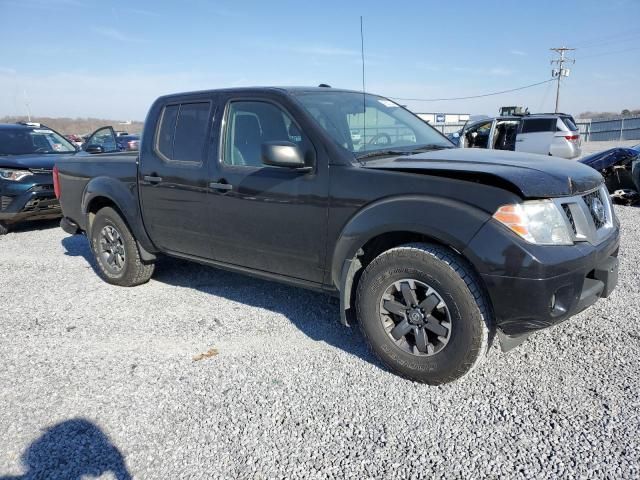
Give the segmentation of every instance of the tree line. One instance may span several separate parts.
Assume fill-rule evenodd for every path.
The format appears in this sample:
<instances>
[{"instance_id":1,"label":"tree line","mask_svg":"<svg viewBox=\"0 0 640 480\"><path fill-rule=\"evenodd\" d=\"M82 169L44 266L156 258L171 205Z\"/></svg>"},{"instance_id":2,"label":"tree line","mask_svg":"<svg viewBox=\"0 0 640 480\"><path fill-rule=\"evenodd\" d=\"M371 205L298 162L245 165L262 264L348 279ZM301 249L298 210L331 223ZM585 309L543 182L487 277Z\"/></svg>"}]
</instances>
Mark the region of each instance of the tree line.
<instances>
[{"instance_id":1,"label":"tree line","mask_svg":"<svg viewBox=\"0 0 640 480\"><path fill-rule=\"evenodd\" d=\"M583 112L579 114L578 118L583 119L604 119L624 117L631 117L640 116L640 109L623 109L620 113L612 112L595 112L589 111Z\"/></svg>"},{"instance_id":2,"label":"tree line","mask_svg":"<svg viewBox=\"0 0 640 480\"><path fill-rule=\"evenodd\" d=\"M129 124L124 124L120 121L116 120L89 118L68 118L64 117L60 118L33 116L30 121L43 124L64 135L76 134L77 135L84 135L89 134L101 127L106 126L111 126L116 130L120 130L135 134L141 133L143 126L143 122L134 121ZM26 116L6 116L0 118L0 123L14 123L28 120Z\"/></svg>"}]
</instances>

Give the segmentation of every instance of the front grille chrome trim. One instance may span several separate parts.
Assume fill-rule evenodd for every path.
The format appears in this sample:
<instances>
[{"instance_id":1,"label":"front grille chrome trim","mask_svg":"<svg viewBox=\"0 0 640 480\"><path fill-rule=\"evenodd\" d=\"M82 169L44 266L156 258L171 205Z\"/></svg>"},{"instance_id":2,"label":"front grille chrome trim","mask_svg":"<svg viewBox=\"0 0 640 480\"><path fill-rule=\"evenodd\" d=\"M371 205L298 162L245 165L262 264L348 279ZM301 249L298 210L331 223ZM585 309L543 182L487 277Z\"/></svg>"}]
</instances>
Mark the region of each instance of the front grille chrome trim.
<instances>
[{"instance_id":1,"label":"front grille chrome trim","mask_svg":"<svg viewBox=\"0 0 640 480\"><path fill-rule=\"evenodd\" d=\"M571 197L564 197L553 199L558 207L575 242L588 242L594 245L598 244L605 240L614 229L614 213L611 201L606 187L603 185L596 189ZM604 211L604 219L600 220L593 210L592 205L594 199L600 200Z\"/></svg>"}]
</instances>

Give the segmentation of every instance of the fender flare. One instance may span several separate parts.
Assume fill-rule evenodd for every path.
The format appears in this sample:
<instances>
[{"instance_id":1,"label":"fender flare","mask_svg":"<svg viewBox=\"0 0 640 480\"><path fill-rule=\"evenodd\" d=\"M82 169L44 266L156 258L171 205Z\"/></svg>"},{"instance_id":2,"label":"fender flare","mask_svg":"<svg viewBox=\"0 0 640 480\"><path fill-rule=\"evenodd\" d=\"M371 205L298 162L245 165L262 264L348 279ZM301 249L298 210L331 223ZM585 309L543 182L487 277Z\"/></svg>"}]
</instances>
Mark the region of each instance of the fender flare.
<instances>
[{"instance_id":1,"label":"fender flare","mask_svg":"<svg viewBox=\"0 0 640 480\"><path fill-rule=\"evenodd\" d=\"M422 235L449 247L458 252L462 252L474 236L490 217L488 213L470 204L445 198L425 195L403 195L383 199L366 206L354 214L342 229L334 248L331 264L331 283L340 293L341 323L349 325L353 281L358 271L362 266L358 258L362 248L372 239L382 234L396 232L405 232Z\"/></svg>"},{"instance_id":2,"label":"fender flare","mask_svg":"<svg viewBox=\"0 0 640 480\"><path fill-rule=\"evenodd\" d=\"M120 180L105 176L99 176L90 180L86 186L82 198L81 210L86 219L89 215L91 203L98 198L105 198L112 202L117 208L125 221L131 230L140 250L141 258L146 261L152 261L156 258L155 253L159 252L147 234L141 216L141 209L138 200L137 190L135 184L127 183ZM87 231L89 226L87 219L86 223Z\"/></svg>"}]
</instances>

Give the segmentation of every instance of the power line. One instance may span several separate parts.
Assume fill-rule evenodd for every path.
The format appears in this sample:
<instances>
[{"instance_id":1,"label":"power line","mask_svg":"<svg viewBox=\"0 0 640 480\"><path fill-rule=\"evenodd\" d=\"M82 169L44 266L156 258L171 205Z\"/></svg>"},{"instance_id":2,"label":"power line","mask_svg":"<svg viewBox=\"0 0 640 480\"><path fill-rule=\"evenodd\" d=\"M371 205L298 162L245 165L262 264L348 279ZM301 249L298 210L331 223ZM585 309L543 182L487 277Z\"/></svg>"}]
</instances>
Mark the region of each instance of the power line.
<instances>
[{"instance_id":1,"label":"power line","mask_svg":"<svg viewBox=\"0 0 640 480\"><path fill-rule=\"evenodd\" d=\"M633 41L637 41L637 37L640 36L640 31L638 33L619 38L587 45L579 48L580 50L598 48L609 45L614 44L624 43Z\"/></svg>"},{"instance_id":2,"label":"power line","mask_svg":"<svg viewBox=\"0 0 640 480\"><path fill-rule=\"evenodd\" d=\"M633 48L629 48L620 50L606 52L596 53L598 54L589 55L581 57L577 57L576 60L580 60L598 57L612 55L620 53L626 53L624 52L639 50L640 48L640 47L631 47Z\"/></svg>"},{"instance_id":3,"label":"power line","mask_svg":"<svg viewBox=\"0 0 640 480\"><path fill-rule=\"evenodd\" d=\"M551 88L551 83L549 83L545 89L542 99L540 103L540 108L539 106L538 111L544 111L544 106L547 100L547 98Z\"/></svg>"},{"instance_id":4,"label":"power line","mask_svg":"<svg viewBox=\"0 0 640 480\"><path fill-rule=\"evenodd\" d=\"M393 100L406 101L417 101L428 102L443 101L464 100L498 95L512 92L522 90L544 84L556 80L553 78L547 80L511 89L483 94L470 96L461 97L445 98L434 98L430 99L418 98L390 97L387 97Z\"/></svg>"},{"instance_id":5,"label":"power line","mask_svg":"<svg viewBox=\"0 0 640 480\"><path fill-rule=\"evenodd\" d=\"M640 29L635 28L628 30L624 31L613 34L597 37L584 41L580 41L575 44L578 49L597 47L601 45L618 41L626 38L635 36L640 34Z\"/></svg>"}]
</instances>

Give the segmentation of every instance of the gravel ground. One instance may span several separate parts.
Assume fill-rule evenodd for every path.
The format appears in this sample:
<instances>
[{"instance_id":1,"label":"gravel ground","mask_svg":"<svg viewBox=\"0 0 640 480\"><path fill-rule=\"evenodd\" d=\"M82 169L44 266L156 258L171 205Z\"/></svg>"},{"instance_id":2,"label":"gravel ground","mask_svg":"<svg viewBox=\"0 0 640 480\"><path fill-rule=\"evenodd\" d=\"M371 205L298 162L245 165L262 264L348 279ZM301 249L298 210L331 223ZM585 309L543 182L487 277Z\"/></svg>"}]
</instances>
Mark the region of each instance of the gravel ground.
<instances>
[{"instance_id":1,"label":"gravel ground","mask_svg":"<svg viewBox=\"0 0 640 480\"><path fill-rule=\"evenodd\" d=\"M638 478L640 474L640 376L639 272L640 209L621 206L618 211L624 226L619 287L609 299L556 328L538 334L506 356L494 345L487 360L471 374L454 384L436 388L408 382L384 370L367 351L360 335L338 325L338 306L323 295L169 259L163 260L152 282L129 290L103 284L92 270L86 238L68 237L51 223L28 227L0 239L0 478L113 478L170 479L195 478L404 478L444 477L591 478Z\"/></svg>"}]
</instances>

